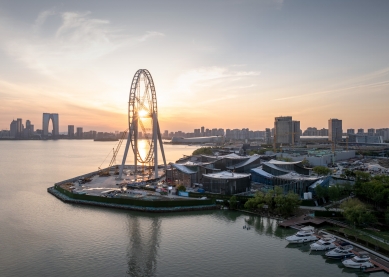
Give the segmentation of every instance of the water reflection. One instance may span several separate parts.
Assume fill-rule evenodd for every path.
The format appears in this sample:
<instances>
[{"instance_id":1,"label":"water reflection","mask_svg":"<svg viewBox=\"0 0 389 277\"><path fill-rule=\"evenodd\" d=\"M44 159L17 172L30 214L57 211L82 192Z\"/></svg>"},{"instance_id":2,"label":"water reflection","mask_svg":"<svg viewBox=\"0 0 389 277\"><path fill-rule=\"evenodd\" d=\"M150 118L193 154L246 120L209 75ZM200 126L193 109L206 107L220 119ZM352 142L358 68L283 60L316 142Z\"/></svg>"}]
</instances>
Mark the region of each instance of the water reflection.
<instances>
[{"instance_id":1,"label":"water reflection","mask_svg":"<svg viewBox=\"0 0 389 277\"><path fill-rule=\"evenodd\" d=\"M300 243L295 244L291 243L287 244L285 248L292 248L297 249L304 253L310 254L310 244L314 242L310 242L308 243L304 243L300 244Z\"/></svg>"},{"instance_id":2,"label":"water reflection","mask_svg":"<svg viewBox=\"0 0 389 277\"><path fill-rule=\"evenodd\" d=\"M148 277L156 276L158 251L160 240L160 233L161 219L158 217L146 218L135 216L128 215L128 227L129 243L127 248L128 266L127 274L133 277L139 276Z\"/></svg>"},{"instance_id":3,"label":"water reflection","mask_svg":"<svg viewBox=\"0 0 389 277\"><path fill-rule=\"evenodd\" d=\"M246 215L245 220L246 225L252 227L257 233L261 235L265 235L279 238L283 239L284 238L292 233L290 229L286 229L284 228L278 227L278 224L277 220L265 217L255 216L247 216Z\"/></svg>"},{"instance_id":4,"label":"water reflection","mask_svg":"<svg viewBox=\"0 0 389 277\"><path fill-rule=\"evenodd\" d=\"M139 140L138 141L138 150L140 155L143 160L145 159L150 150L150 146L148 142L149 141L145 139L141 139Z\"/></svg>"}]
</instances>

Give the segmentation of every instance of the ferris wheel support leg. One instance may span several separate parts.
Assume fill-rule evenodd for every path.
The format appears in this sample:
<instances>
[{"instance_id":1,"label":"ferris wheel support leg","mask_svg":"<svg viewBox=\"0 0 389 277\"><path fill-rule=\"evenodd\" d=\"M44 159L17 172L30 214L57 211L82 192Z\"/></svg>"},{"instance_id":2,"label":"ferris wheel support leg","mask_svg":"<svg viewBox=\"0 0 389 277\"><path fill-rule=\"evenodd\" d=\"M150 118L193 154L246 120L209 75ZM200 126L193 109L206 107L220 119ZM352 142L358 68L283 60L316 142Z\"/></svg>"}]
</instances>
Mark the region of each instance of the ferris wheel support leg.
<instances>
[{"instance_id":1,"label":"ferris wheel support leg","mask_svg":"<svg viewBox=\"0 0 389 277\"><path fill-rule=\"evenodd\" d=\"M133 124L134 126L133 130L134 134L134 144L135 142L134 149L134 173L135 183L137 180L137 163L138 159L137 155L138 151L138 120L137 118Z\"/></svg>"},{"instance_id":2,"label":"ferris wheel support leg","mask_svg":"<svg viewBox=\"0 0 389 277\"><path fill-rule=\"evenodd\" d=\"M122 179L122 175L123 171L127 156L129 148L131 141L131 137L133 129L133 127L132 125L129 131L128 136L124 153L121 166L120 167L119 175L117 179Z\"/></svg>"},{"instance_id":3,"label":"ferris wheel support leg","mask_svg":"<svg viewBox=\"0 0 389 277\"><path fill-rule=\"evenodd\" d=\"M157 140L158 134L157 136L158 128L157 114L153 113L153 129L154 153L154 157L155 175L156 180L158 177L158 151Z\"/></svg>"},{"instance_id":4,"label":"ferris wheel support leg","mask_svg":"<svg viewBox=\"0 0 389 277\"><path fill-rule=\"evenodd\" d=\"M164 164L165 169L166 171L167 167L165 155L163 145L160 129L158 120L157 122L157 126L158 130L157 131L160 148Z\"/></svg>"}]
</instances>

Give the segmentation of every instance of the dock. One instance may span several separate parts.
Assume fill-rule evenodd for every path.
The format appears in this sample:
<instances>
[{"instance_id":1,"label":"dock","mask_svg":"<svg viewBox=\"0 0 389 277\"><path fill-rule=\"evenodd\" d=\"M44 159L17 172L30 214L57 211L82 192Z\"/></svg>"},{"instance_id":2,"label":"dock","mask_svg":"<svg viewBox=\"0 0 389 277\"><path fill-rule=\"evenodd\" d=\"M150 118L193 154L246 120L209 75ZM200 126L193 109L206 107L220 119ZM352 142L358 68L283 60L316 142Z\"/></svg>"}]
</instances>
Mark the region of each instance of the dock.
<instances>
[{"instance_id":1,"label":"dock","mask_svg":"<svg viewBox=\"0 0 389 277\"><path fill-rule=\"evenodd\" d=\"M369 252L370 260L373 265L374 263L374 268L368 268L364 269L364 272L373 272L384 271L389 274L389 259L384 259L379 256L383 256L382 255L377 253L376 252L359 245L355 243L339 237L330 233L329 233L322 231L320 233L328 234L332 235L338 239L334 244L337 246L340 246L338 242L339 240L348 242L353 245L353 250L350 250L356 255L360 252L365 251ZM319 239L323 237L319 234L315 234Z\"/></svg>"},{"instance_id":2,"label":"dock","mask_svg":"<svg viewBox=\"0 0 389 277\"><path fill-rule=\"evenodd\" d=\"M323 218L316 217L312 217L308 215L301 215L303 216L295 217L291 218L283 221L278 224L279 226L284 227L290 227L296 229L300 229L302 226L301 225L311 224L318 225L325 223L327 220Z\"/></svg>"}]
</instances>

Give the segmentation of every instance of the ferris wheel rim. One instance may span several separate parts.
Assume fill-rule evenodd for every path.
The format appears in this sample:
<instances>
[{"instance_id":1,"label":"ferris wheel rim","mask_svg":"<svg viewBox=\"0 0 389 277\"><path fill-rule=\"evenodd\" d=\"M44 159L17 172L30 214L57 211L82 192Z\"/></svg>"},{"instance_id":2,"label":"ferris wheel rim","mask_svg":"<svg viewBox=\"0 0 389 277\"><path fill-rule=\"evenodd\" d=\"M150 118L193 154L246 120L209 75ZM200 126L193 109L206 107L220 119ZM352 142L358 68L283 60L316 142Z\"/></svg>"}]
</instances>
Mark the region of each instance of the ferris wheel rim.
<instances>
[{"instance_id":1,"label":"ferris wheel rim","mask_svg":"<svg viewBox=\"0 0 389 277\"><path fill-rule=\"evenodd\" d=\"M151 115L151 119L154 125L154 115L157 114L157 104L155 88L154 83L152 77L150 73L147 69L139 69L135 74L132 81L129 99L128 115L129 129L130 130L129 134L129 138L131 141L132 148L138 162L143 163L148 163L152 161L153 157L153 147L154 142L152 138L147 140L150 148L147 154L144 158L140 155L139 148L135 147L137 146L138 132L139 122L143 131L144 127L139 119L138 112L139 106L143 106L145 109L145 105L144 103L146 99L143 99L147 96L148 104L150 108L149 111ZM142 102L140 102L140 95L136 95L140 93L140 89L139 87L141 80L142 75L144 77L143 81L145 82L146 90L145 94L143 96Z\"/></svg>"}]
</instances>

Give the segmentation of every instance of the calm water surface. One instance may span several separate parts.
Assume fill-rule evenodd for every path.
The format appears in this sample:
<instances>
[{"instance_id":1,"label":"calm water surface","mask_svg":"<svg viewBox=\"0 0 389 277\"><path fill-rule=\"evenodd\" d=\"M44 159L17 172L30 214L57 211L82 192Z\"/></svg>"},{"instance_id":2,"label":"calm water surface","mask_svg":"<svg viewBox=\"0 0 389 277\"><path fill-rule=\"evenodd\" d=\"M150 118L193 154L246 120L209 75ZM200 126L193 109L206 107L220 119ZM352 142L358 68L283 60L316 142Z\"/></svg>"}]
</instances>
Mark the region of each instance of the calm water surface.
<instances>
[{"instance_id":1,"label":"calm water surface","mask_svg":"<svg viewBox=\"0 0 389 277\"><path fill-rule=\"evenodd\" d=\"M72 141L0 141L0 276L311 276L369 276L361 272L343 268L340 262L326 260L319 253L310 253L309 246L289 246L284 239L293 230L277 228L275 221L264 218L250 216L236 212L224 211L213 211L167 214L152 214L65 204L46 192L47 187L58 181L96 170L116 143L112 142ZM197 147L164 145L168 161L174 161L184 154L190 154ZM388 276L384 273L371 273L373 277ZM243 224L252 226L250 230L243 229Z\"/></svg>"}]
</instances>

